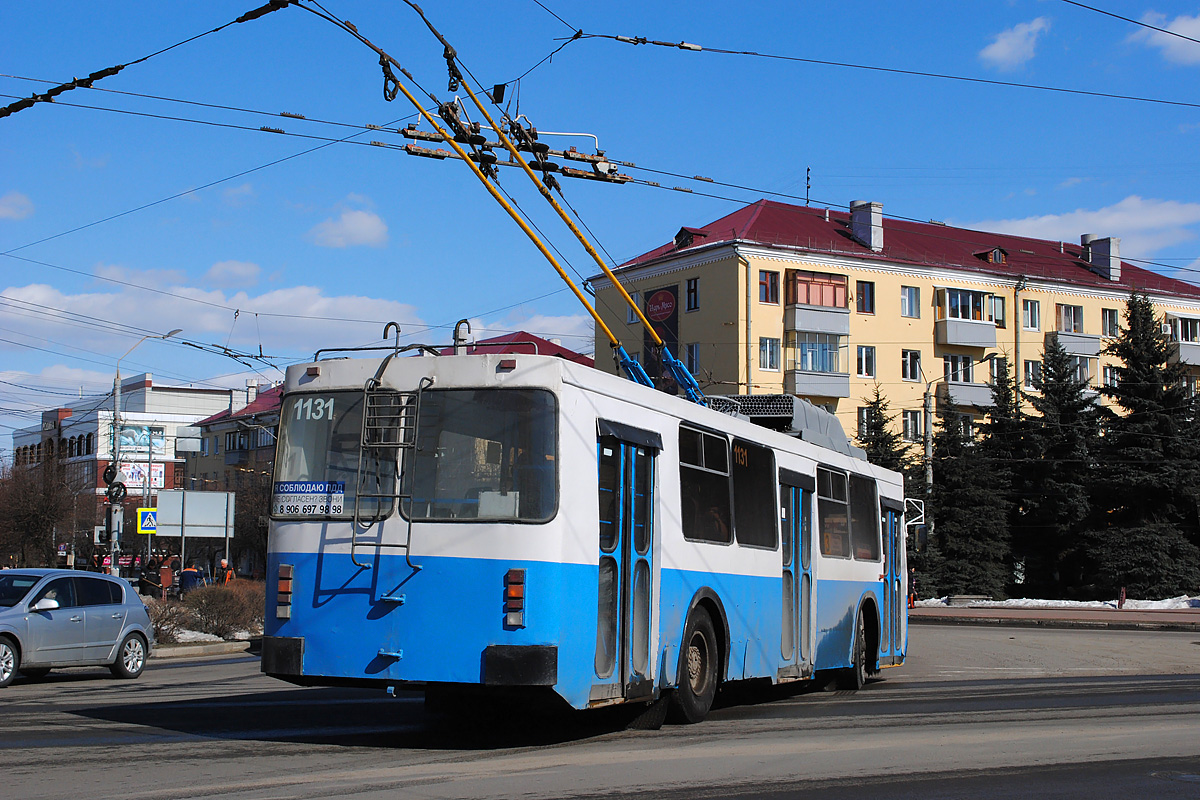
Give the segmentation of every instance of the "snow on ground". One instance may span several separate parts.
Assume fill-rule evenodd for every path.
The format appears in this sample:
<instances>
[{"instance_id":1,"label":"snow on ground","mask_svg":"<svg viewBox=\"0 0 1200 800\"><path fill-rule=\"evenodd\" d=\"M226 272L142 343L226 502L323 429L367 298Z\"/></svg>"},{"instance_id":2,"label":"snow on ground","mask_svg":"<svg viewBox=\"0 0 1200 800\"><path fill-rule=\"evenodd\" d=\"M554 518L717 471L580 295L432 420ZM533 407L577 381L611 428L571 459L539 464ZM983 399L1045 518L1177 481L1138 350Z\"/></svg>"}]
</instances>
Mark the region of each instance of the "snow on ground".
<instances>
[{"instance_id":1,"label":"snow on ground","mask_svg":"<svg viewBox=\"0 0 1200 800\"><path fill-rule=\"evenodd\" d=\"M1117 608L1117 601L1079 601L1028 599L1011 599L1002 601L986 600L972 601L971 605L975 607L1049 608L1094 608L1098 609ZM1200 608L1200 597L1184 596L1159 600L1143 600L1127 599L1124 605L1124 609L1141 610L1160 610ZM917 600L917 607L936 607L949 605L949 597Z\"/></svg>"},{"instance_id":2,"label":"snow on ground","mask_svg":"<svg viewBox=\"0 0 1200 800\"><path fill-rule=\"evenodd\" d=\"M178 643L201 642L218 642L223 641L221 637L211 634L188 630L180 630L175 633L175 638Z\"/></svg>"}]
</instances>

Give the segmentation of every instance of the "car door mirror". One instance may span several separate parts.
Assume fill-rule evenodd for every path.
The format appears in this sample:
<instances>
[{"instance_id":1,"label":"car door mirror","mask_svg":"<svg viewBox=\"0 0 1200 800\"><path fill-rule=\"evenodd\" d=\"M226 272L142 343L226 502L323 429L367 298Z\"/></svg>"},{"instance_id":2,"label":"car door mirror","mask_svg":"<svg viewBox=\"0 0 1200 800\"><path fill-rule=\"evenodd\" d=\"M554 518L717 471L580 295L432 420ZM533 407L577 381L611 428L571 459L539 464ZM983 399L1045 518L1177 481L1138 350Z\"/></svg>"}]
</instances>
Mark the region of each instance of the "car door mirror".
<instances>
[{"instance_id":1,"label":"car door mirror","mask_svg":"<svg viewBox=\"0 0 1200 800\"><path fill-rule=\"evenodd\" d=\"M32 611L44 611L58 609L59 605L58 601L50 598L43 598L35 603L31 608Z\"/></svg>"}]
</instances>

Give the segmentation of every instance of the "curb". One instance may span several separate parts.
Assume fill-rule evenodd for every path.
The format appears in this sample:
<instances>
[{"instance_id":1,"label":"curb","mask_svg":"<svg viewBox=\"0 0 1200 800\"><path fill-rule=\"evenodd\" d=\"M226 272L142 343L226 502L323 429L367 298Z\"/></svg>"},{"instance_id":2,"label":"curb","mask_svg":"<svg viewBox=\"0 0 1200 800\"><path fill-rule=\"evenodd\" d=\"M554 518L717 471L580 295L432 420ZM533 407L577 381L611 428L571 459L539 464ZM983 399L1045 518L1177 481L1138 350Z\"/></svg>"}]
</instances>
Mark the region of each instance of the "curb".
<instances>
[{"instance_id":1,"label":"curb","mask_svg":"<svg viewBox=\"0 0 1200 800\"><path fill-rule=\"evenodd\" d=\"M153 647L150 658L155 660L164 659L178 659L249 652L256 649L254 640L218 642L208 642L189 644L173 644Z\"/></svg>"},{"instance_id":2,"label":"curb","mask_svg":"<svg viewBox=\"0 0 1200 800\"><path fill-rule=\"evenodd\" d=\"M1200 622L1159 622L1113 621L1066 619L1048 619L999 617L933 616L909 616L909 623L920 625L942 625L959 626L977 625L1061 629L1123 630L1152 631L1200 632Z\"/></svg>"}]
</instances>

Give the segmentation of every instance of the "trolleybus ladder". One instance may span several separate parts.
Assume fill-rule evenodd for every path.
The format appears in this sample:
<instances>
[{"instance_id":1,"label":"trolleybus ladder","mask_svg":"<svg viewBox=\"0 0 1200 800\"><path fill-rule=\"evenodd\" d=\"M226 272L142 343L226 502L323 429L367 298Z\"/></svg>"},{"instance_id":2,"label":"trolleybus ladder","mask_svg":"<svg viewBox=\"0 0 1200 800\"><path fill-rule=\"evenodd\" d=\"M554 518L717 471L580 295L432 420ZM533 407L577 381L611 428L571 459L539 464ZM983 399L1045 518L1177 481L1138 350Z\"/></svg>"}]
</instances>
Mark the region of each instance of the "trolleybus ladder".
<instances>
[{"instance_id":1,"label":"trolleybus ladder","mask_svg":"<svg viewBox=\"0 0 1200 800\"><path fill-rule=\"evenodd\" d=\"M380 378L378 373L364 384L362 425L352 528L351 561L360 568L370 568L370 563L360 563L355 556L359 547L381 548L385 547L404 548L407 565L413 569L420 569L411 561L412 512L408 512L406 534L404 543L361 542L358 537L373 525L371 520L363 521L362 500L398 501L402 508L405 500L411 500L411 488L415 483L412 473L415 463L412 455L416 447L421 394L433 381L423 377L416 391L404 392L383 388ZM400 467L395 491L388 493L372 492L367 485L375 471L365 469L368 462L390 459L395 463L397 454Z\"/></svg>"}]
</instances>

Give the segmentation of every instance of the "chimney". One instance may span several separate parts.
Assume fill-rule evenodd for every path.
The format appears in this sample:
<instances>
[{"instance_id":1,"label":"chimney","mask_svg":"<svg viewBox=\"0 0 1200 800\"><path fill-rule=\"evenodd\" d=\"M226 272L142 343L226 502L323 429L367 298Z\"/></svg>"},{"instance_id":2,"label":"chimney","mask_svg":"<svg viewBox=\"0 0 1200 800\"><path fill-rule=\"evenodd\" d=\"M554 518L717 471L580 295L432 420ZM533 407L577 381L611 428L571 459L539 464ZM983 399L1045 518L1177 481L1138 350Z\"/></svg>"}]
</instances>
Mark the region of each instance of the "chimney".
<instances>
[{"instance_id":1,"label":"chimney","mask_svg":"<svg viewBox=\"0 0 1200 800\"><path fill-rule=\"evenodd\" d=\"M850 205L851 219L851 233L855 239L875 252L880 252L883 248L882 203L866 201L852 201Z\"/></svg>"},{"instance_id":2,"label":"chimney","mask_svg":"<svg viewBox=\"0 0 1200 800\"><path fill-rule=\"evenodd\" d=\"M1120 237L1109 237L1101 238L1093 234L1083 234L1080 239L1083 252L1083 259L1090 265L1089 269L1106 279L1115 282L1120 280L1121 274L1121 259L1119 253Z\"/></svg>"},{"instance_id":3,"label":"chimney","mask_svg":"<svg viewBox=\"0 0 1200 800\"><path fill-rule=\"evenodd\" d=\"M258 381L254 379L248 379L246 382L246 395L247 405L248 405L256 400L258 391Z\"/></svg>"}]
</instances>

